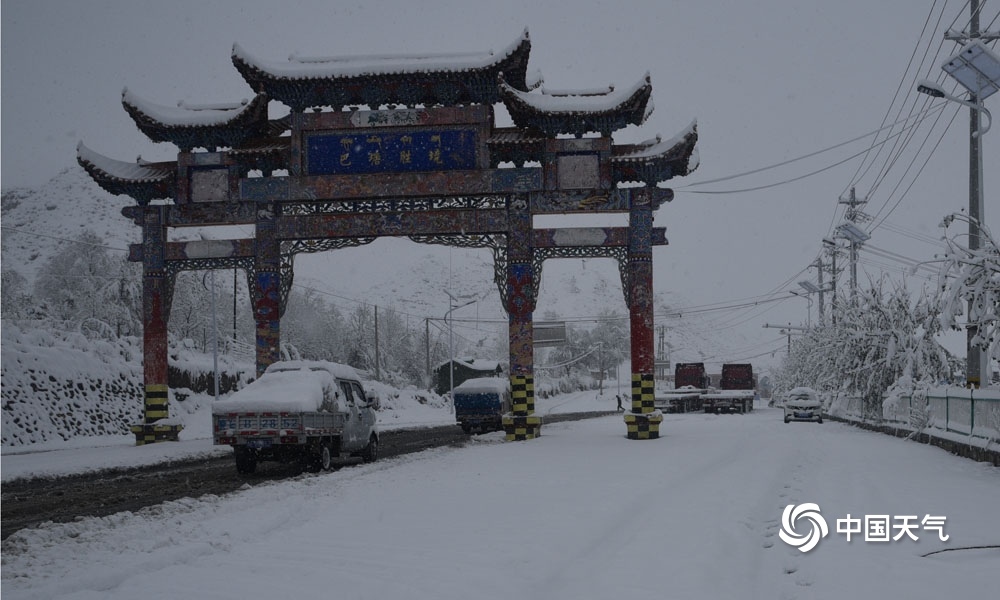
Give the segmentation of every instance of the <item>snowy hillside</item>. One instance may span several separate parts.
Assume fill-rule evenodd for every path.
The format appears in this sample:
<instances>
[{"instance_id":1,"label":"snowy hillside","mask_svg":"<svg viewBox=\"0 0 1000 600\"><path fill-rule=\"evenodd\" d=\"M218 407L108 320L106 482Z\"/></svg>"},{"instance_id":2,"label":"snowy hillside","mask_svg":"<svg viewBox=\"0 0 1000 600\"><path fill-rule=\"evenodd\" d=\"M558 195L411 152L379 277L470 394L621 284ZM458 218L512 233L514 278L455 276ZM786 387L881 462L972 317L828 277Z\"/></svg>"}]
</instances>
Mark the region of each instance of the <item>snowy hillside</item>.
<instances>
[{"instance_id":1,"label":"snowy hillside","mask_svg":"<svg viewBox=\"0 0 1000 600\"><path fill-rule=\"evenodd\" d=\"M108 194L99 188L80 167L72 167L61 172L37 189L18 188L4 191L0 208L0 220L3 226L0 242L2 253L0 259L3 269L15 269L32 283L38 270L48 257L68 246L75 239L88 230L101 237L106 245L126 251L129 244L140 241L140 230L121 215L121 208L134 204L130 198Z\"/></svg>"}]
</instances>

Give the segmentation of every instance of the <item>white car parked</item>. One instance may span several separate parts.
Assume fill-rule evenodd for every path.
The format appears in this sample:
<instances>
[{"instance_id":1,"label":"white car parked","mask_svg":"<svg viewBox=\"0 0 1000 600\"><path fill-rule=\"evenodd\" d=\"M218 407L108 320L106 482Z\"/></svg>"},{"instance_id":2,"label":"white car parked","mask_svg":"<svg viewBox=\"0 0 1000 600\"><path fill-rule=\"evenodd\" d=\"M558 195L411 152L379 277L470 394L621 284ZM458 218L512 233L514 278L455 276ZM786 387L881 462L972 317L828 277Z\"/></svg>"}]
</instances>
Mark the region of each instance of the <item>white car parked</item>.
<instances>
[{"instance_id":1,"label":"white car parked","mask_svg":"<svg viewBox=\"0 0 1000 600\"><path fill-rule=\"evenodd\" d=\"M798 387L791 390L785 395L784 408L784 422L788 423L791 421L814 421L821 424L823 422L822 413L822 406L816 391L807 387Z\"/></svg>"}]
</instances>

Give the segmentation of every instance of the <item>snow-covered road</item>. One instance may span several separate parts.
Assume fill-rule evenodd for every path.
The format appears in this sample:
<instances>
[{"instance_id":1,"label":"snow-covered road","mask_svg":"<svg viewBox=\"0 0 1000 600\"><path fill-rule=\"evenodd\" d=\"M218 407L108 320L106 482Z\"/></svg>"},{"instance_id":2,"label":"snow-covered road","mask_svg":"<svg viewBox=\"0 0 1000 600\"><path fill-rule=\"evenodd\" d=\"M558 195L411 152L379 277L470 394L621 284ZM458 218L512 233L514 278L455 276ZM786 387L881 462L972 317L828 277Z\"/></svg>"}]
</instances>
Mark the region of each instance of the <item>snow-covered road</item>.
<instances>
[{"instance_id":1,"label":"snow-covered road","mask_svg":"<svg viewBox=\"0 0 1000 600\"><path fill-rule=\"evenodd\" d=\"M938 549L1000 544L1000 471L932 448L838 424L783 423L778 409L762 409L748 415L666 415L659 441L627 441L621 416L545 426L541 439L507 444L500 433L476 437L468 447L440 449L330 473L259 485L226 497L207 497L169 503L141 511L18 532L3 543L2 591L5 598L253 598L302 597L443 599L454 598L918 598L987 597L997 592L1000 550L956 551L921 557ZM867 542L857 533L849 544L835 520L857 516L946 516L947 542L916 524L916 541ZM811 552L803 553L778 538L785 505L817 502L830 532ZM809 521L798 520L796 532L808 531Z\"/></svg>"}]
</instances>

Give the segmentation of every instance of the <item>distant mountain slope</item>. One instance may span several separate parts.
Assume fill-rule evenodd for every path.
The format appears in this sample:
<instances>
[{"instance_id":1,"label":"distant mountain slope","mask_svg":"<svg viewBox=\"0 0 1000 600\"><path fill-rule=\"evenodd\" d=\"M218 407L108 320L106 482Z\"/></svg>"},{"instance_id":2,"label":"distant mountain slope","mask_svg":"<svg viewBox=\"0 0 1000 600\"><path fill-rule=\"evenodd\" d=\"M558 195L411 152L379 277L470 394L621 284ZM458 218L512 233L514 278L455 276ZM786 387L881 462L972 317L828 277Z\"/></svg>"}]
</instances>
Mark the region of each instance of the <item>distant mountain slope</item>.
<instances>
[{"instance_id":1,"label":"distant mountain slope","mask_svg":"<svg viewBox=\"0 0 1000 600\"><path fill-rule=\"evenodd\" d=\"M140 229L122 216L120 210L133 203L128 197L110 195L99 188L81 168L75 167L64 170L37 189L17 188L5 191L0 202L0 223L3 227L0 237L0 260L4 269L13 268L33 283L38 269L45 259L68 245L63 239L73 240L88 230L100 236L108 246L127 251L128 244L140 241Z\"/></svg>"}]
</instances>

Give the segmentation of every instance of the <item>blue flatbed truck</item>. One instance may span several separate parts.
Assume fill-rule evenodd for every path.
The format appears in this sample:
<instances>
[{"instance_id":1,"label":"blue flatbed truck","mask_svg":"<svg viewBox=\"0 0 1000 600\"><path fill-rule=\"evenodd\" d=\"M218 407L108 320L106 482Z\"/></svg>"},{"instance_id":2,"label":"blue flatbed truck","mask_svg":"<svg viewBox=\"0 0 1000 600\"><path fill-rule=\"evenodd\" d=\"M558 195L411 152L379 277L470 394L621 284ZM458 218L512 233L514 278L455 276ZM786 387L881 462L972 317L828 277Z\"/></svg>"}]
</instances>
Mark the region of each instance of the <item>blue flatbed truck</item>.
<instances>
[{"instance_id":1,"label":"blue flatbed truck","mask_svg":"<svg viewBox=\"0 0 1000 600\"><path fill-rule=\"evenodd\" d=\"M484 432L502 429L502 415L512 410L509 380L506 378L488 377L467 380L454 389L454 403L456 420L466 434L478 429Z\"/></svg>"}]
</instances>

